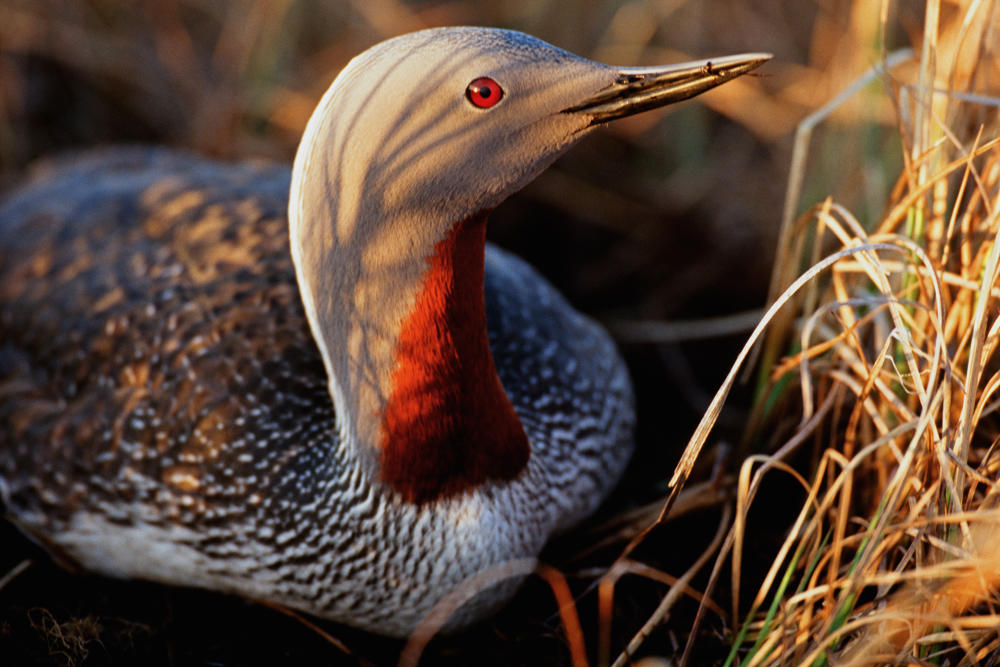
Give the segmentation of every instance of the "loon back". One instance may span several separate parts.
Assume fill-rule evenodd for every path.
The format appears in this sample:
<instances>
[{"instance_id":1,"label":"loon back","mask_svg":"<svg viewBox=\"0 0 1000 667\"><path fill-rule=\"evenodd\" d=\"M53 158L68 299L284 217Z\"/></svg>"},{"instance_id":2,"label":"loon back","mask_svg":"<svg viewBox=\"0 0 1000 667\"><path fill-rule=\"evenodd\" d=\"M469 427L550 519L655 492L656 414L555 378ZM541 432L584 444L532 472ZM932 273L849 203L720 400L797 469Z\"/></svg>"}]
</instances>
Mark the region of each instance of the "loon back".
<instances>
[{"instance_id":1,"label":"loon back","mask_svg":"<svg viewBox=\"0 0 1000 667\"><path fill-rule=\"evenodd\" d=\"M0 205L0 490L7 517L60 556L99 573L219 589L279 603L385 634L407 635L441 597L478 572L504 561L535 556L552 533L567 528L592 511L617 480L631 452L634 413L628 376L614 345L598 325L573 310L547 282L520 260L484 243L485 214L599 122L691 96L760 65L767 57L753 55L661 69L615 69L578 58L525 35L490 29L452 28L423 31L384 42L354 60L331 86L306 129L293 171L260 164L226 165L167 150L125 149L97 152L44 168ZM481 593L449 622L456 628L491 611L513 592L515 581Z\"/></svg>"}]
</instances>

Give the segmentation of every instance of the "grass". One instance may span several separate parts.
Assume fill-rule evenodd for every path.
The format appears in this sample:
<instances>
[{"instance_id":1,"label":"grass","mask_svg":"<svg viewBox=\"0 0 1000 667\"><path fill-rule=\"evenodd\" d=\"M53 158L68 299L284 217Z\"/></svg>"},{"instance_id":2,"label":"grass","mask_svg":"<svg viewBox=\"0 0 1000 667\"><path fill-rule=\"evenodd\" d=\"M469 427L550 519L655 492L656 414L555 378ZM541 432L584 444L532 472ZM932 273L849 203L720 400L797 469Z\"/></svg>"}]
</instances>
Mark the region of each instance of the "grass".
<instances>
[{"instance_id":1,"label":"grass","mask_svg":"<svg viewBox=\"0 0 1000 667\"><path fill-rule=\"evenodd\" d=\"M734 643L729 662L742 665L915 663L982 664L995 662L1000 644L995 613L997 574L996 392L1000 382L996 351L1000 322L997 318L1000 146L995 112L999 101L983 86L996 62L990 3L946 4L931 1L926 4L925 29L915 77L901 70L903 58L886 57L882 77L899 114L905 166L880 219L868 226L831 198L793 220L805 153L797 151L774 285L784 299L797 292L792 315L771 323L763 355L768 379L758 403L775 402L768 390L782 382L779 410L799 411L800 423L783 435L786 444L773 454L750 457L743 464L731 553ZM751 538L744 519L755 492L794 450L811 441L813 464L796 476L807 498L745 613L736 607L742 598L741 555ZM827 256L785 291L804 260ZM815 123L812 118L800 127L801 148Z\"/></svg>"}]
</instances>

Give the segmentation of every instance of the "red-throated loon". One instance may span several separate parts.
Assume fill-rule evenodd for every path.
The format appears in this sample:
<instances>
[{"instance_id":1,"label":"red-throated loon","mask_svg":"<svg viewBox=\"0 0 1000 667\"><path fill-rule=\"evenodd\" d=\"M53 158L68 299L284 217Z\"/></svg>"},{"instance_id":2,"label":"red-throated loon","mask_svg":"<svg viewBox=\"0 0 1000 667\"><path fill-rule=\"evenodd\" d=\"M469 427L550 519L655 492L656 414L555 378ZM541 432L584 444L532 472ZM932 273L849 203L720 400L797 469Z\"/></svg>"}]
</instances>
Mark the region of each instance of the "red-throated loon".
<instances>
[{"instance_id":1,"label":"red-throated loon","mask_svg":"<svg viewBox=\"0 0 1000 667\"><path fill-rule=\"evenodd\" d=\"M527 264L485 242L486 214L599 124L696 95L761 65L769 55L751 54L665 67L616 68L589 61L518 32L458 26L421 31L385 41L356 57L333 82L309 122L291 170L256 164L225 165L158 148L103 150L42 169L0 203L0 494L7 518L62 558L101 573L230 591L390 635L407 635L441 597L475 573L508 560L535 556L551 534L574 524L594 509L617 480L632 450L634 411L630 384L623 362L605 330L575 310ZM497 608L516 588L508 583L481 594L449 622L457 628Z\"/></svg>"}]
</instances>

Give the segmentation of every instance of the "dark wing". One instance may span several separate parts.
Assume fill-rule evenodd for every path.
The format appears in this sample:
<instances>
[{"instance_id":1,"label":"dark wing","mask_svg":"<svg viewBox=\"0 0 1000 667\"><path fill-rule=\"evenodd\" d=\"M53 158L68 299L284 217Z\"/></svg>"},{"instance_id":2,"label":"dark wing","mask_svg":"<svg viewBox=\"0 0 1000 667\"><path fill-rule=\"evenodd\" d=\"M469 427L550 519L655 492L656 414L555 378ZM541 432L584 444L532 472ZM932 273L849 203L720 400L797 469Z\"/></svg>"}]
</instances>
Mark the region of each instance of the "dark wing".
<instances>
[{"instance_id":1,"label":"dark wing","mask_svg":"<svg viewBox=\"0 0 1000 667\"><path fill-rule=\"evenodd\" d=\"M38 168L30 181L0 201L0 487L10 516L41 534L58 530L58 523L77 511L99 512L111 521L223 521L234 512L252 511L259 487L280 482L308 442L302 432L333 433L333 418L323 368L302 311L288 249L286 213L289 174L286 168L254 164L224 165L167 150L137 148L100 151Z\"/></svg>"}]
</instances>

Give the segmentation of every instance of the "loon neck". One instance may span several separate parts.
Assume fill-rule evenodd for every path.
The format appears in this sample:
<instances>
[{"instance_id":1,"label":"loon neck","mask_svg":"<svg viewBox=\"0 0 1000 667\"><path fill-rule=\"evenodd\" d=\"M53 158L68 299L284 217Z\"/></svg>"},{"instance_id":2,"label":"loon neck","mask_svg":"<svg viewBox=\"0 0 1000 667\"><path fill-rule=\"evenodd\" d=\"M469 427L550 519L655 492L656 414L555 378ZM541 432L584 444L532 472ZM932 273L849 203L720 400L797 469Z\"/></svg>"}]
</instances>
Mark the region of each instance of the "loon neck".
<instances>
[{"instance_id":1,"label":"loon neck","mask_svg":"<svg viewBox=\"0 0 1000 667\"><path fill-rule=\"evenodd\" d=\"M337 209L308 191L308 183L294 175L290 211L290 240L301 294L310 325L325 364L342 441L368 478L417 505L460 495L489 482L515 478L526 465L531 447L496 371L487 335L484 296L485 212L451 224L432 225L402 216L378 220L337 220Z\"/></svg>"},{"instance_id":2,"label":"loon neck","mask_svg":"<svg viewBox=\"0 0 1000 667\"><path fill-rule=\"evenodd\" d=\"M483 287L486 213L458 222L432 250L415 300L399 329L389 396L382 410L381 437L381 470L383 479L412 502L423 502L456 495L490 481L508 480L518 475L527 463L530 449L524 430L498 377L487 334Z\"/></svg>"}]
</instances>

